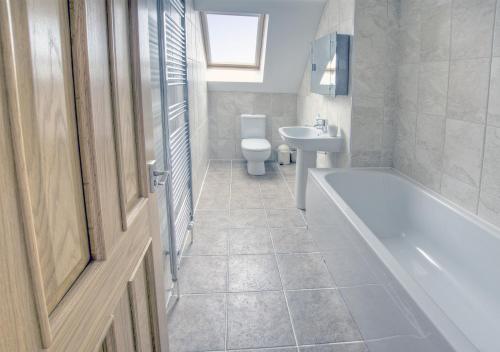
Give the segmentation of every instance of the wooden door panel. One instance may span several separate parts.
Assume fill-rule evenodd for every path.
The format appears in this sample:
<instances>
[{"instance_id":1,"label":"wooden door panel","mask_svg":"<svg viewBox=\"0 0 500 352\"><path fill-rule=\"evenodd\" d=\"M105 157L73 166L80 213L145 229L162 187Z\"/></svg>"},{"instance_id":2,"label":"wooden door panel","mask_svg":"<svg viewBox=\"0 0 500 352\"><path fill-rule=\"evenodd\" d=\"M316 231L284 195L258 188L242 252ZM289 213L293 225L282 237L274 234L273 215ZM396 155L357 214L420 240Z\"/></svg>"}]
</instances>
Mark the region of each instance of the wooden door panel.
<instances>
[{"instance_id":1,"label":"wooden door panel","mask_svg":"<svg viewBox=\"0 0 500 352\"><path fill-rule=\"evenodd\" d=\"M109 43L111 66L111 78L113 110L118 167L118 182L120 189L120 204L122 216L123 229L126 230L135 207L146 191L140 187L144 184L143 175L138 167L139 160L145 160L142 156L143 148L138 148L142 139L139 135L143 131L136 126L141 120L136 112L134 104L134 92L131 48L129 0L107 0Z\"/></svg>"},{"instance_id":2,"label":"wooden door panel","mask_svg":"<svg viewBox=\"0 0 500 352\"><path fill-rule=\"evenodd\" d=\"M2 55L0 55L0 186L1 193L0 200L0 324L0 351L29 351L31 347L41 344L38 332L38 322L36 309L33 304L28 304L32 301L31 282L29 264L25 256L25 245L23 235L23 225L20 202L18 198L17 181L13 143L10 132L9 114L7 100L7 80L4 70L4 63ZM20 306L13 303L17 301L27 302ZM21 325L25 329L18 329Z\"/></svg>"},{"instance_id":3,"label":"wooden door panel","mask_svg":"<svg viewBox=\"0 0 500 352\"><path fill-rule=\"evenodd\" d=\"M73 83L71 69L71 55L66 1L61 1L57 4L46 1L29 1L28 6L29 33L33 78L32 96L33 102L33 116L20 115L21 133L29 183L29 192L33 217L47 308L51 312L87 264L90 256L84 206L83 188L82 184L73 93ZM61 18L61 21L46 21L43 15Z\"/></svg>"},{"instance_id":4,"label":"wooden door panel","mask_svg":"<svg viewBox=\"0 0 500 352\"><path fill-rule=\"evenodd\" d=\"M92 252L94 259L103 260L119 240L122 229L121 213L120 208L116 206L120 201L117 164L113 118L110 61L108 46L108 26L106 1L102 0L73 1L71 15L74 60L75 92L77 103L77 114L79 118L79 130L85 190L87 201L87 215L91 228Z\"/></svg>"},{"instance_id":5,"label":"wooden door panel","mask_svg":"<svg viewBox=\"0 0 500 352\"><path fill-rule=\"evenodd\" d=\"M114 313L113 325L115 329L115 338L117 351L122 352L135 352L134 336L132 319L129 295L127 289L123 294Z\"/></svg>"},{"instance_id":6,"label":"wooden door panel","mask_svg":"<svg viewBox=\"0 0 500 352\"><path fill-rule=\"evenodd\" d=\"M158 322L154 319L154 315L150 312L155 309L156 289L153 282L154 277L152 257L152 249L150 243L144 254L143 260L141 260L134 271L131 278L128 283L128 291L130 302L134 335L136 350L144 352L159 350L157 345L155 349L155 337L158 326Z\"/></svg>"},{"instance_id":7,"label":"wooden door panel","mask_svg":"<svg viewBox=\"0 0 500 352\"><path fill-rule=\"evenodd\" d=\"M161 268L158 215L155 196L147 193L146 156L153 157L150 102L147 95L149 65L147 2L142 0L85 0L79 1L53 0L0 0L0 11L0 187L7 187L0 200L0 254L1 310L0 351L167 351L165 313L162 278L154 269Z\"/></svg>"}]
</instances>

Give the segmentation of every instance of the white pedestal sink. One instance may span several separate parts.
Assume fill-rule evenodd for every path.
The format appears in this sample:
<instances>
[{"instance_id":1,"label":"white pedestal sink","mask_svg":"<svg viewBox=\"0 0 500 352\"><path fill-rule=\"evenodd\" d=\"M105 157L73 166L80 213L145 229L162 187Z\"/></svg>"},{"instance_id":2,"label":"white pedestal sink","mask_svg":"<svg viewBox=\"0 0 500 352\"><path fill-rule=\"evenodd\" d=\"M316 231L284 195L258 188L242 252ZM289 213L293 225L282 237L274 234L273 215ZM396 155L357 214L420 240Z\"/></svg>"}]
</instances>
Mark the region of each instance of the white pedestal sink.
<instances>
[{"instance_id":1,"label":"white pedestal sink","mask_svg":"<svg viewBox=\"0 0 500 352\"><path fill-rule=\"evenodd\" d=\"M296 178L295 189L296 206L300 209L305 209L305 200L308 169L316 167L317 151L336 152L340 151L343 139L341 136L331 136L314 127L298 126L292 127L283 127L279 128L279 133L282 139L290 146L297 148Z\"/></svg>"}]
</instances>

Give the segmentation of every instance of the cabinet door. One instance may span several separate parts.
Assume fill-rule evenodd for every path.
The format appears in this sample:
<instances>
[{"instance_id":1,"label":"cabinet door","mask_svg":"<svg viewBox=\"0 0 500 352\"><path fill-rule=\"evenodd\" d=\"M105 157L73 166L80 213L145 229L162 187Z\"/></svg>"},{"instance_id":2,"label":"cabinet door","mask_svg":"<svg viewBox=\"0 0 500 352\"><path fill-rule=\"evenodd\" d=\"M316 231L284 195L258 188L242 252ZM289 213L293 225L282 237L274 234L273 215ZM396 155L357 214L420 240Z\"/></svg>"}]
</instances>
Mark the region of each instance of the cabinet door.
<instances>
[{"instance_id":1,"label":"cabinet door","mask_svg":"<svg viewBox=\"0 0 500 352\"><path fill-rule=\"evenodd\" d=\"M166 330L166 314L164 304L158 217L155 195L148 192L146 161L154 156L149 78L148 9L146 0L0 0L0 190L0 298L0 351L167 351Z\"/></svg>"}]
</instances>

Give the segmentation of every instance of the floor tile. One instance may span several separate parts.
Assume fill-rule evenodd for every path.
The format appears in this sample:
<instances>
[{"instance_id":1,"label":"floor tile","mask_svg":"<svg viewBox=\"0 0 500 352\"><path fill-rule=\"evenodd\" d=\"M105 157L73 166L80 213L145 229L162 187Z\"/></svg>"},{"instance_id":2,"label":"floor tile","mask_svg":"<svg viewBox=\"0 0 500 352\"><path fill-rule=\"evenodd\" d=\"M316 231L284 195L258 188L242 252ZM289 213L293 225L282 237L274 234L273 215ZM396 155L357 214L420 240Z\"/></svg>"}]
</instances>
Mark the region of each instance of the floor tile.
<instances>
[{"instance_id":1,"label":"floor tile","mask_svg":"<svg viewBox=\"0 0 500 352\"><path fill-rule=\"evenodd\" d=\"M278 270L274 255L238 255L229 257L229 291L235 292L242 291L278 290L282 289Z\"/></svg>"},{"instance_id":2,"label":"floor tile","mask_svg":"<svg viewBox=\"0 0 500 352\"><path fill-rule=\"evenodd\" d=\"M282 279L284 289L303 289L326 288L330 288L334 287L333 282L321 255L322 254L280 254L278 257L278 264Z\"/></svg>"},{"instance_id":3,"label":"floor tile","mask_svg":"<svg viewBox=\"0 0 500 352\"><path fill-rule=\"evenodd\" d=\"M314 252L318 251L312 236L306 228L300 228L287 227L283 228L275 228L271 229L271 234L274 244L277 253L305 253Z\"/></svg>"},{"instance_id":4,"label":"floor tile","mask_svg":"<svg viewBox=\"0 0 500 352\"><path fill-rule=\"evenodd\" d=\"M279 168L283 175L288 175L292 176L296 174L296 164L290 164L286 165L279 165Z\"/></svg>"},{"instance_id":5,"label":"floor tile","mask_svg":"<svg viewBox=\"0 0 500 352\"><path fill-rule=\"evenodd\" d=\"M327 266L335 282L339 286L355 286L367 284L374 284L376 281L369 267L361 256L350 251L343 251L339 250L334 252L323 253Z\"/></svg>"},{"instance_id":6,"label":"floor tile","mask_svg":"<svg viewBox=\"0 0 500 352\"><path fill-rule=\"evenodd\" d=\"M227 257L203 256L196 256L194 257L183 257L181 263L179 273L179 285L181 293L197 293L220 292L227 292Z\"/></svg>"},{"instance_id":7,"label":"floor tile","mask_svg":"<svg viewBox=\"0 0 500 352\"><path fill-rule=\"evenodd\" d=\"M268 209L267 211L269 224L271 228L288 227L305 227L306 225L302 215L298 209Z\"/></svg>"},{"instance_id":8,"label":"floor tile","mask_svg":"<svg viewBox=\"0 0 500 352\"><path fill-rule=\"evenodd\" d=\"M282 292L258 292L254 293L250 293L228 294L228 349L254 348L267 347L288 346L295 345L295 342L285 300Z\"/></svg>"},{"instance_id":9,"label":"floor tile","mask_svg":"<svg viewBox=\"0 0 500 352\"><path fill-rule=\"evenodd\" d=\"M361 337L360 333L349 312L338 290L328 289L321 290L287 291L286 293L298 341L300 345L316 344L338 342L360 341Z\"/></svg>"},{"instance_id":10,"label":"floor tile","mask_svg":"<svg viewBox=\"0 0 500 352\"><path fill-rule=\"evenodd\" d=\"M228 193L227 195L222 194L220 195L212 195L210 196L202 195L199 200L197 206L197 210L224 210L229 209L229 202L230 198Z\"/></svg>"},{"instance_id":11,"label":"floor tile","mask_svg":"<svg viewBox=\"0 0 500 352\"><path fill-rule=\"evenodd\" d=\"M265 186L282 185L286 182L285 181L281 174L277 173L268 173L264 175L259 177L258 180L261 186Z\"/></svg>"},{"instance_id":12,"label":"floor tile","mask_svg":"<svg viewBox=\"0 0 500 352\"><path fill-rule=\"evenodd\" d=\"M277 163L272 162L268 163L266 161L265 165L266 173L279 173L279 168Z\"/></svg>"},{"instance_id":13,"label":"floor tile","mask_svg":"<svg viewBox=\"0 0 500 352\"><path fill-rule=\"evenodd\" d=\"M290 191L285 182L280 182L282 183L265 184L261 184L260 186L262 197L266 199L269 198L274 198L289 194L290 194Z\"/></svg>"},{"instance_id":14,"label":"floor tile","mask_svg":"<svg viewBox=\"0 0 500 352\"><path fill-rule=\"evenodd\" d=\"M254 197L258 195L260 196L260 186L256 185L250 186L238 184L231 184L231 193L234 195L239 196L243 196Z\"/></svg>"},{"instance_id":15,"label":"floor tile","mask_svg":"<svg viewBox=\"0 0 500 352\"><path fill-rule=\"evenodd\" d=\"M210 295L192 295L182 296L171 309L168 321L170 350L177 352L187 352L213 350L224 350L225 346L225 294L212 294Z\"/></svg>"},{"instance_id":16,"label":"floor tile","mask_svg":"<svg viewBox=\"0 0 500 352\"><path fill-rule=\"evenodd\" d=\"M369 285L365 286L355 287L341 289L342 294L362 334L365 339L375 339L400 335L418 335L417 331L405 317L399 308L382 286L374 285Z\"/></svg>"},{"instance_id":17,"label":"floor tile","mask_svg":"<svg viewBox=\"0 0 500 352\"><path fill-rule=\"evenodd\" d=\"M336 344L318 345L314 346L300 347L300 352L368 352L367 346L362 342L356 342L352 343L340 343ZM392 350L386 350L386 352L390 352ZM398 350L397 351L405 351L403 350ZM395 350L392 352L397 352Z\"/></svg>"},{"instance_id":18,"label":"floor tile","mask_svg":"<svg viewBox=\"0 0 500 352\"><path fill-rule=\"evenodd\" d=\"M231 184L236 186L239 187L247 187L260 190L260 185L258 180L247 176L243 176L233 175L231 182Z\"/></svg>"},{"instance_id":19,"label":"floor tile","mask_svg":"<svg viewBox=\"0 0 500 352\"><path fill-rule=\"evenodd\" d=\"M231 226L234 228L248 228L263 227L267 227L267 222L266 213L264 209L236 209L230 211Z\"/></svg>"},{"instance_id":20,"label":"floor tile","mask_svg":"<svg viewBox=\"0 0 500 352\"><path fill-rule=\"evenodd\" d=\"M231 350L231 352L297 352L297 347L276 347L278 348L273 348L255 349L235 350Z\"/></svg>"},{"instance_id":21,"label":"floor tile","mask_svg":"<svg viewBox=\"0 0 500 352\"><path fill-rule=\"evenodd\" d=\"M453 350L447 343L443 341L436 343L428 339L423 339L411 336L400 336L392 338L366 342L371 352L401 351L408 352L452 352Z\"/></svg>"},{"instance_id":22,"label":"floor tile","mask_svg":"<svg viewBox=\"0 0 500 352\"><path fill-rule=\"evenodd\" d=\"M271 239L268 228L256 228L252 229L233 229L229 238L230 248L230 255L245 254L269 254L273 253L273 248Z\"/></svg>"},{"instance_id":23,"label":"floor tile","mask_svg":"<svg viewBox=\"0 0 500 352\"><path fill-rule=\"evenodd\" d=\"M229 229L198 228L194 227L193 243L187 246L183 254L187 256L202 255L225 256L228 252L228 241Z\"/></svg>"},{"instance_id":24,"label":"floor tile","mask_svg":"<svg viewBox=\"0 0 500 352\"><path fill-rule=\"evenodd\" d=\"M217 184L229 184L231 181L231 172L208 172L205 177L205 184L212 185L210 186Z\"/></svg>"},{"instance_id":25,"label":"floor tile","mask_svg":"<svg viewBox=\"0 0 500 352\"><path fill-rule=\"evenodd\" d=\"M232 163L232 161L230 160L210 160L209 167L209 171L214 170L227 170L231 169Z\"/></svg>"},{"instance_id":26,"label":"floor tile","mask_svg":"<svg viewBox=\"0 0 500 352\"><path fill-rule=\"evenodd\" d=\"M231 195L230 206L231 209L260 209L264 208L263 202L260 196L260 192L254 192L247 194L234 191Z\"/></svg>"},{"instance_id":27,"label":"floor tile","mask_svg":"<svg viewBox=\"0 0 500 352\"><path fill-rule=\"evenodd\" d=\"M211 185L204 184L201 191L201 197L208 197L220 195L227 196L229 196L230 192L230 184L209 184Z\"/></svg>"},{"instance_id":28,"label":"floor tile","mask_svg":"<svg viewBox=\"0 0 500 352\"><path fill-rule=\"evenodd\" d=\"M231 220L228 211L217 210L213 211L207 210L197 210L194 217L195 223L195 227L200 228L231 228Z\"/></svg>"},{"instance_id":29,"label":"floor tile","mask_svg":"<svg viewBox=\"0 0 500 352\"><path fill-rule=\"evenodd\" d=\"M264 198L263 203L264 203L264 207L268 209L287 209L292 208L292 209L296 208L294 200L292 196L288 191L287 194L282 195L277 197L269 198Z\"/></svg>"},{"instance_id":30,"label":"floor tile","mask_svg":"<svg viewBox=\"0 0 500 352\"><path fill-rule=\"evenodd\" d=\"M242 160L232 160L232 169L245 168L246 170L247 164L246 160L240 159Z\"/></svg>"}]
</instances>

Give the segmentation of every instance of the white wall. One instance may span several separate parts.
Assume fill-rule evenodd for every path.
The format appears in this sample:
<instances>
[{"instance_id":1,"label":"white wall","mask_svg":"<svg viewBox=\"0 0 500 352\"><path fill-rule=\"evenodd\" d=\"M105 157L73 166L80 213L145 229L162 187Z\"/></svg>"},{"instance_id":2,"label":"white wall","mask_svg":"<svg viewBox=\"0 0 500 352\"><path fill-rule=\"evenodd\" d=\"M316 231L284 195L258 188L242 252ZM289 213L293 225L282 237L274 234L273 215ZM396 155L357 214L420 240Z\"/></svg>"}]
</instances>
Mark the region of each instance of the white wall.
<instances>
[{"instance_id":1,"label":"white wall","mask_svg":"<svg viewBox=\"0 0 500 352\"><path fill-rule=\"evenodd\" d=\"M206 62L199 12L193 9L193 0L186 0L186 24L187 46L188 79L189 103L190 133L192 163L193 181L193 190L195 202L198 196L208 164L209 152L209 135L207 103Z\"/></svg>"}]
</instances>

